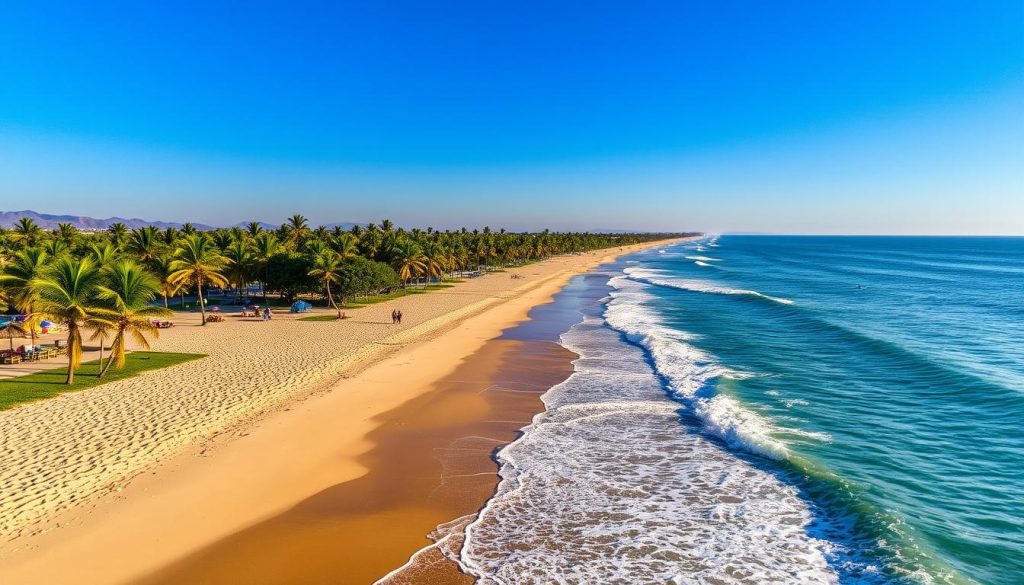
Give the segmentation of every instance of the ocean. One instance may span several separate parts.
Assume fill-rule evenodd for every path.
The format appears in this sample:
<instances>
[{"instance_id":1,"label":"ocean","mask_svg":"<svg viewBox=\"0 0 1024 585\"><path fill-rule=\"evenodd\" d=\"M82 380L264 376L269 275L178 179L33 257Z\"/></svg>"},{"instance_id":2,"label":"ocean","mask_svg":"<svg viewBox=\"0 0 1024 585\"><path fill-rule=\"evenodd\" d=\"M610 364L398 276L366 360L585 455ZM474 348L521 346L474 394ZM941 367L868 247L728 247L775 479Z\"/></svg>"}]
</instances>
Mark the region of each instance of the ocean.
<instances>
[{"instance_id":1,"label":"ocean","mask_svg":"<svg viewBox=\"0 0 1024 585\"><path fill-rule=\"evenodd\" d=\"M722 236L705 238L630 255L574 280L549 311L576 315L560 342L578 355L572 377L544 394L545 407L519 438L496 454L502 480L492 500L464 530L464 544L453 553L463 570L484 583L850 583L1019 584L1024 575L1024 238Z\"/></svg>"}]
</instances>

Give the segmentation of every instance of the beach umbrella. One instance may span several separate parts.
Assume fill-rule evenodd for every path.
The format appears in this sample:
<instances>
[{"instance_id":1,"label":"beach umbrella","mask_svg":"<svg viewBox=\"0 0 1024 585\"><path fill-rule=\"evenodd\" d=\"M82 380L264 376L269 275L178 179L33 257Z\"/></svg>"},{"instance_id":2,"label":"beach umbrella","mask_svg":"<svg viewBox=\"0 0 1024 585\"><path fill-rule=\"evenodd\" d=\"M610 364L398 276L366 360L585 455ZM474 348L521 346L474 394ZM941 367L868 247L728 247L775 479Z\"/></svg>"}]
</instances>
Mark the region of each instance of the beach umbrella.
<instances>
[{"instance_id":1,"label":"beach umbrella","mask_svg":"<svg viewBox=\"0 0 1024 585\"><path fill-rule=\"evenodd\" d=\"M27 334L26 328L12 321L6 323L0 324L0 329L9 339L10 349L13 353L14 348L13 339L16 331L20 337L25 337Z\"/></svg>"}]
</instances>

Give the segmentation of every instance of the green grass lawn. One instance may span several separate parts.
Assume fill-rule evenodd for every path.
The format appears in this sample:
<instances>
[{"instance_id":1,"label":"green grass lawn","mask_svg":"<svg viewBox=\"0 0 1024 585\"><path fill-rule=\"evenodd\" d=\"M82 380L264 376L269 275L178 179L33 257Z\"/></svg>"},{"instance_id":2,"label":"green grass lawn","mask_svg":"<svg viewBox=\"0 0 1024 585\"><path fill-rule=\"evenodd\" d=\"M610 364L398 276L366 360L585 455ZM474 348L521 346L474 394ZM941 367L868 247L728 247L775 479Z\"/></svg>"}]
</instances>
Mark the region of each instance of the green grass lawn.
<instances>
[{"instance_id":1,"label":"green grass lawn","mask_svg":"<svg viewBox=\"0 0 1024 585\"><path fill-rule=\"evenodd\" d=\"M132 352L127 355L125 367L119 370L112 366L102 379L97 377L99 370L99 361L84 362L76 372L74 384L69 386L64 383L67 373L66 367L34 373L15 378L0 380L0 410L5 410L24 403L45 399L67 392L79 391L113 381L133 377L149 370L158 369L204 357L204 354L149 352ZM66 365L66 357L60 356L49 360L54 361L63 360Z\"/></svg>"},{"instance_id":2,"label":"green grass lawn","mask_svg":"<svg viewBox=\"0 0 1024 585\"><path fill-rule=\"evenodd\" d=\"M312 321L316 322L331 321L336 321L338 320L336 315L317 315L313 316L302 317L297 320L302 321ZM345 319L348 319L352 317L346 316Z\"/></svg>"},{"instance_id":3,"label":"green grass lawn","mask_svg":"<svg viewBox=\"0 0 1024 585\"><path fill-rule=\"evenodd\" d=\"M342 308L348 309L357 308L389 301L401 298L405 296L416 294L423 294L432 291L453 287L453 284L432 284L426 287L414 287L403 289L399 289L390 293L379 295L364 296L349 300L342 305Z\"/></svg>"}]
</instances>

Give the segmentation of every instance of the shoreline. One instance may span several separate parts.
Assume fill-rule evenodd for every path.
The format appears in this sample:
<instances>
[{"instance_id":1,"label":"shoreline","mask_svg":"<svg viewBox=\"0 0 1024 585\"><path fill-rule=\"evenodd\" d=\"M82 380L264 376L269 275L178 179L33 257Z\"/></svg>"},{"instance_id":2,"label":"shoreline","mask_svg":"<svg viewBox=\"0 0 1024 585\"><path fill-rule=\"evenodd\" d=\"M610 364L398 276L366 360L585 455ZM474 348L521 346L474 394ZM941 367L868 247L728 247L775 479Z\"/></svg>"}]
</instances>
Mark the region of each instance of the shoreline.
<instances>
[{"instance_id":1,"label":"shoreline","mask_svg":"<svg viewBox=\"0 0 1024 585\"><path fill-rule=\"evenodd\" d=\"M267 413L243 420L136 474L92 503L54 516L42 531L0 546L4 567L1 575L8 583L58 581L70 572L86 582L122 582L144 577L208 545L276 515L313 494L361 476L368 471L357 459L374 447L366 436L381 425L376 418L429 391L433 383L455 369L459 363L503 330L526 319L529 309L549 301L572 276L619 256L644 248L669 245L674 239L660 242L553 259L559 263L547 265L548 273L514 289L463 304L438 318L414 324L376 343L359 363L342 372L339 380L306 387L301 395L282 400ZM538 272L540 265L531 265L513 270ZM239 489L238 478L244 478L244 489ZM368 366L368 358L381 360Z\"/></svg>"}]
</instances>

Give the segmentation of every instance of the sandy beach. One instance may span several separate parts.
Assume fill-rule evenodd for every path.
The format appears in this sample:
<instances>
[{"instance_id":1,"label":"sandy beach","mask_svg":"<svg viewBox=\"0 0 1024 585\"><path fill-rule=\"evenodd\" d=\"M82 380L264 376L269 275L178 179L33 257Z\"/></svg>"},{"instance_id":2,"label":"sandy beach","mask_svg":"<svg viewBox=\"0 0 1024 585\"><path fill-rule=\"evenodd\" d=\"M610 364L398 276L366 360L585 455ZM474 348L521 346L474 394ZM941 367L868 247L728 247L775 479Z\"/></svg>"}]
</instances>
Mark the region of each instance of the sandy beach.
<instances>
[{"instance_id":1,"label":"sandy beach","mask_svg":"<svg viewBox=\"0 0 1024 585\"><path fill-rule=\"evenodd\" d=\"M209 357L0 413L0 535L0 576L4 583L117 583L159 578L160 571L223 540L293 510L300 503L367 474L373 465L365 456L378 444L371 433L402 417L402 406L430 393L488 341L524 317L531 307L546 302L571 276L631 249L617 249L563 257L459 283L456 287L353 310L344 322L303 322L282 314L269 323L231 318L199 329L196 314L177 315L178 327L165 331L154 348L161 351L200 352ZM378 567L396 566L427 541L417 525L418 536L382 555ZM388 315L397 305L405 312L405 324L393 326ZM452 510L423 511L421 522L425 526ZM406 509L394 523L417 513ZM509 273L521 273L524 279L511 279Z\"/></svg>"}]
</instances>

